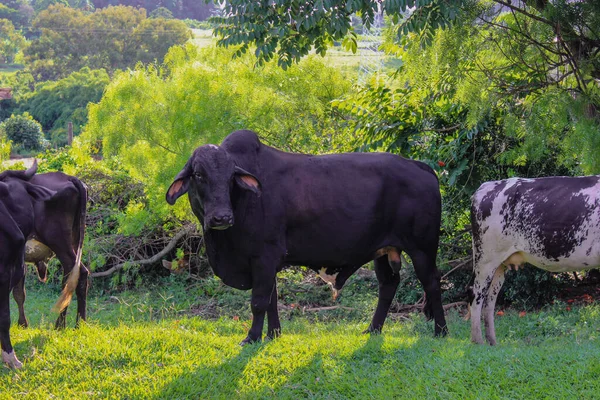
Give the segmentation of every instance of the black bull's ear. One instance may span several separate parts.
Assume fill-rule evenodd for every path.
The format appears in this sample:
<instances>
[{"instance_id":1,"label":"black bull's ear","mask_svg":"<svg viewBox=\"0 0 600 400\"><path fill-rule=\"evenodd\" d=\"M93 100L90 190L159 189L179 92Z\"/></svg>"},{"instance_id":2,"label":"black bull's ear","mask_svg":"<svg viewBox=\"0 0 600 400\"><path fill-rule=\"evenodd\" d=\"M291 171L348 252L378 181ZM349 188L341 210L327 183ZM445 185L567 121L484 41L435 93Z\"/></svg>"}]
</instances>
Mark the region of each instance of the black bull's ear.
<instances>
[{"instance_id":1,"label":"black bull's ear","mask_svg":"<svg viewBox=\"0 0 600 400\"><path fill-rule=\"evenodd\" d=\"M249 190L253 192L259 196L261 195L262 189L260 182L255 176L243 169L237 166L235 168L235 180L238 185L244 189Z\"/></svg>"},{"instance_id":2,"label":"black bull's ear","mask_svg":"<svg viewBox=\"0 0 600 400\"><path fill-rule=\"evenodd\" d=\"M23 182L28 194L30 195L33 200L40 201L46 201L52 199L57 192L53 190L49 189L45 187L29 183L30 182Z\"/></svg>"},{"instance_id":3,"label":"black bull's ear","mask_svg":"<svg viewBox=\"0 0 600 400\"><path fill-rule=\"evenodd\" d=\"M189 187L189 180L192 174L192 169L189 161L188 161L182 171L180 171L169 188L166 194L166 200L169 205L174 205L177 199L188 191Z\"/></svg>"}]
</instances>

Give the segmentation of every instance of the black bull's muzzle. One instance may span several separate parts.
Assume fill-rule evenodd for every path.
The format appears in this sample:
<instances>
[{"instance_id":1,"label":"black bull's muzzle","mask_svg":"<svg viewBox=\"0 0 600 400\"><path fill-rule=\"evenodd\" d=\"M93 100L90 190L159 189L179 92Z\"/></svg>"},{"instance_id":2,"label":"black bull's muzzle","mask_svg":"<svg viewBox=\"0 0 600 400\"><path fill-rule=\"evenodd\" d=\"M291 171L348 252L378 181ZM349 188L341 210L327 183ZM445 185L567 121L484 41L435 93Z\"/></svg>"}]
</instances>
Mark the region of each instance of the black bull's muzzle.
<instances>
[{"instance_id":1,"label":"black bull's muzzle","mask_svg":"<svg viewBox=\"0 0 600 400\"><path fill-rule=\"evenodd\" d=\"M207 218L205 228L209 229L222 230L228 229L230 227L234 224L234 218L232 212L224 212L212 215L211 217Z\"/></svg>"}]
</instances>

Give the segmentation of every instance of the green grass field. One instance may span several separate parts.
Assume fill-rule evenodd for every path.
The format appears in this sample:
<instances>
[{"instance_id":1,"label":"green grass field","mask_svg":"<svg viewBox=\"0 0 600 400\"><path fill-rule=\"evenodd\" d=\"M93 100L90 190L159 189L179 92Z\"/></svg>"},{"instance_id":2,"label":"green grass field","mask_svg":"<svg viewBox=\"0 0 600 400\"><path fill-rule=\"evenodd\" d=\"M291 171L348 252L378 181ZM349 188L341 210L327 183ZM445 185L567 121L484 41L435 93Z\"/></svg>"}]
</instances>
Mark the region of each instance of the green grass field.
<instances>
[{"instance_id":1,"label":"green grass field","mask_svg":"<svg viewBox=\"0 0 600 400\"><path fill-rule=\"evenodd\" d=\"M215 304L207 296L175 282L143 291L124 292L116 296L92 295L89 300L89 324L59 332L52 329L53 316L49 310L56 297L54 288L31 283L26 305L31 323L30 329L11 328L12 342L24 366L19 372L0 367L0 398L151 398L232 399L282 398L373 399L394 398L597 398L600 391L600 305L575 307L570 311L562 304L556 304L548 309L520 317L515 310L497 318L498 347L476 346L469 342L469 325L453 310L449 316L450 337L439 339L432 338L432 326L419 314L402 321L389 321L382 336L361 335L370 318L372 310L361 314L341 311L332 319L325 311L315 315L282 313L283 335L274 341L243 347L238 346L250 323L245 293L231 290L231 297L239 293L240 314L204 319L191 314L201 314L202 305ZM16 308L12 302L13 322L16 318ZM74 321L71 309L69 323Z\"/></svg>"}]
</instances>

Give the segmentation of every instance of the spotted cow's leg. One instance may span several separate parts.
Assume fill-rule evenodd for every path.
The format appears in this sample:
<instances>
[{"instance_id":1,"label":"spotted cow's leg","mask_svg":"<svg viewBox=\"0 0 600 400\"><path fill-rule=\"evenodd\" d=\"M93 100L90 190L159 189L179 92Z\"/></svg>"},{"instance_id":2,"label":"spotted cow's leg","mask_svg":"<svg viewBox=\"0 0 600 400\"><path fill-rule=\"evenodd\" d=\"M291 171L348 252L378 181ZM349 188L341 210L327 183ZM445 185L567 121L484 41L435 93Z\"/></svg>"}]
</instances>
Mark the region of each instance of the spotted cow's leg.
<instances>
[{"instance_id":1,"label":"spotted cow's leg","mask_svg":"<svg viewBox=\"0 0 600 400\"><path fill-rule=\"evenodd\" d=\"M500 263L494 261L478 262L474 267L475 273L475 279L473 285L473 299L470 310L471 316L471 341L478 344L482 344L484 343L482 334L481 319L482 308L493 278L494 273Z\"/></svg>"},{"instance_id":2,"label":"spotted cow's leg","mask_svg":"<svg viewBox=\"0 0 600 400\"><path fill-rule=\"evenodd\" d=\"M375 271L379 284L379 296L377 306L370 325L364 333L380 333L395 295L401 277L393 271L389 264L387 254L374 260L375 267Z\"/></svg>"},{"instance_id":3,"label":"spotted cow's leg","mask_svg":"<svg viewBox=\"0 0 600 400\"><path fill-rule=\"evenodd\" d=\"M495 345L496 343L495 327L494 322L494 313L496 301L499 293L504 282L506 268L504 265L500 265L495 272L484 302L483 309L483 314L486 331L486 337L490 345Z\"/></svg>"}]
</instances>

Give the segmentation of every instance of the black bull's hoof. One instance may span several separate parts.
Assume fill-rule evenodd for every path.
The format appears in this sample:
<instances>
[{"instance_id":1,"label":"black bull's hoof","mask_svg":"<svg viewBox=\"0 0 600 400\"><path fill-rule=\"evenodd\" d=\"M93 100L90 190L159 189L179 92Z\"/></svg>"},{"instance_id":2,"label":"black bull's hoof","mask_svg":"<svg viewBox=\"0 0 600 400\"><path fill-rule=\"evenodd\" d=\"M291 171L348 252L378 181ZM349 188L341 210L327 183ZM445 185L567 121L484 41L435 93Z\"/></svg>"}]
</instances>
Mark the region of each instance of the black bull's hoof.
<instances>
[{"instance_id":1,"label":"black bull's hoof","mask_svg":"<svg viewBox=\"0 0 600 400\"><path fill-rule=\"evenodd\" d=\"M245 346L249 344L258 343L262 342L261 338L254 339L249 336L248 335L245 339L240 342L240 346Z\"/></svg>"},{"instance_id":2,"label":"black bull's hoof","mask_svg":"<svg viewBox=\"0 0 600 400\"><path fill-rule=\"evenodd\" d=\"M376 329L371 326L370 325L367 329L362 332L364 334L368 334L377 335L381 334L381 329Z\"/></svg>"},{"instance_id":3,"label":"black bull's hoof","mask_svg":"<svg viewBox=\"0 0 600 400\"><path fill-rule=\"evenodd\" d=\"M435 330L434 336L437 337L445 337L449 334L448 330L447 325Z\"/></svg>"},{"instance_id":4,"label":"black bull's hoof","mask_svg":"<svg viewBox=\"0 0 600 400\"><path fill-rule=\"evenodd\" d=\"M254 339L249 336L251 335L248 335L245 339L240 342L240 346L244 346L248 344L259 343L262 341L261 338ZM275 330L266 336L265 337L265 341L269 341L275 339L281 335L281 331L279 329Z\"/></svg>"}]
</instances>

